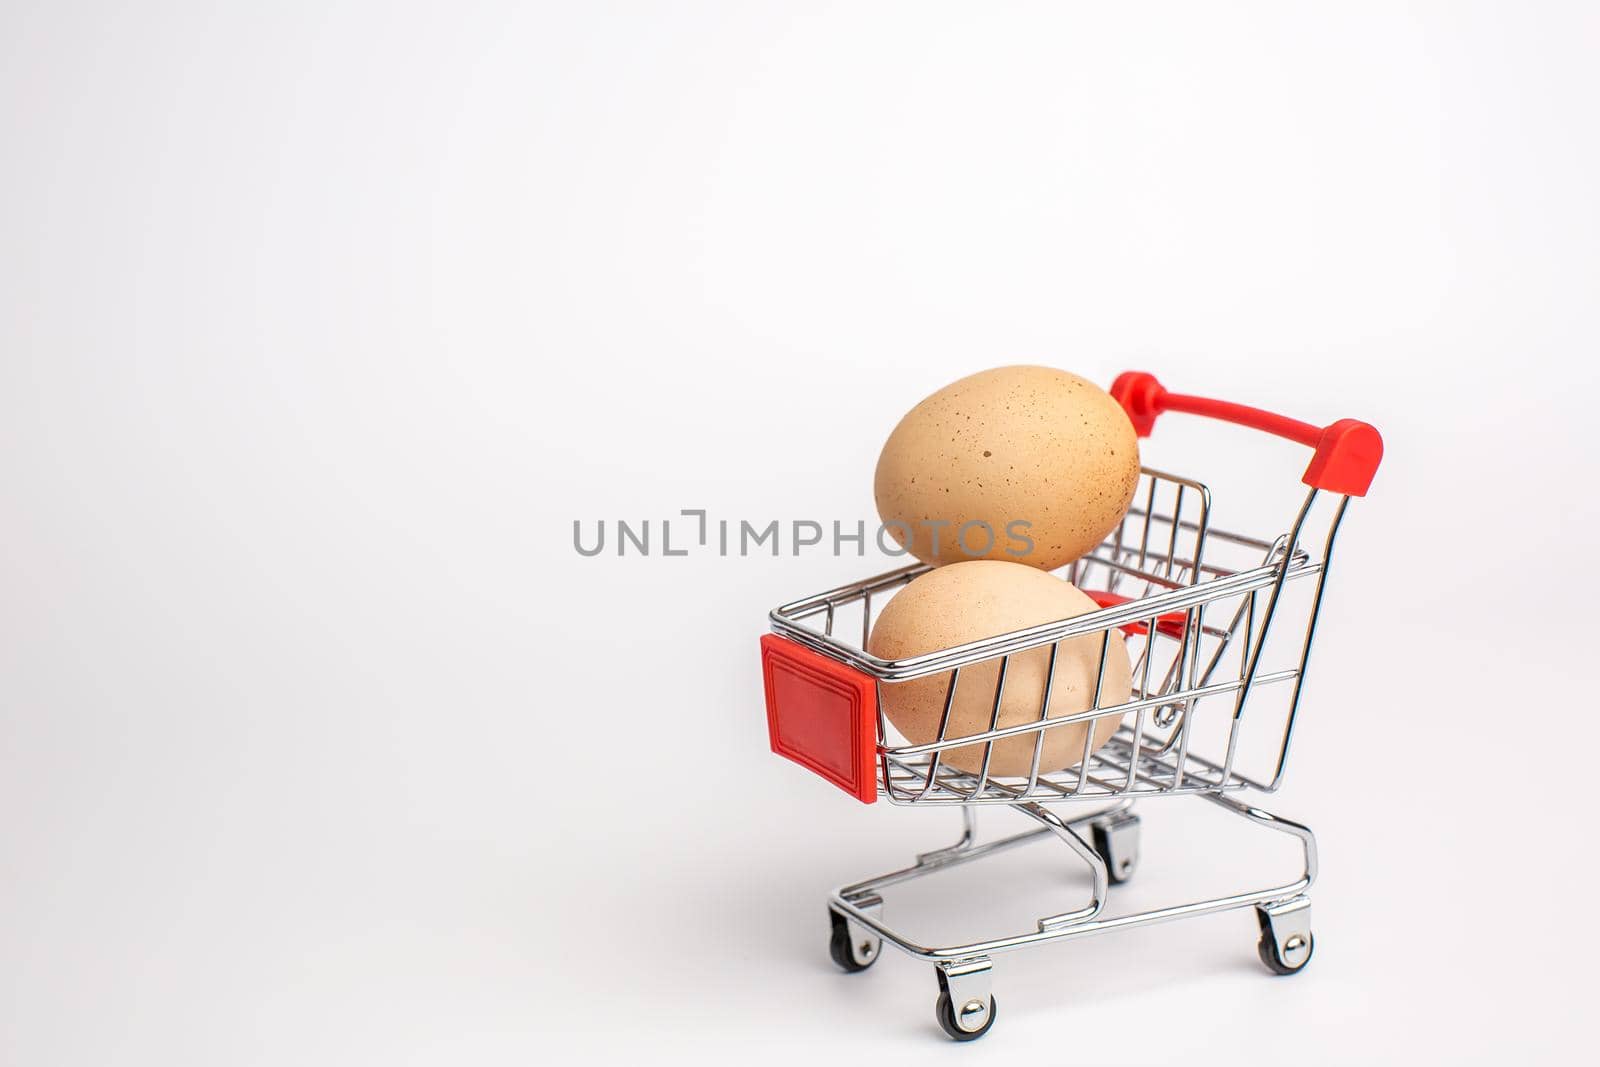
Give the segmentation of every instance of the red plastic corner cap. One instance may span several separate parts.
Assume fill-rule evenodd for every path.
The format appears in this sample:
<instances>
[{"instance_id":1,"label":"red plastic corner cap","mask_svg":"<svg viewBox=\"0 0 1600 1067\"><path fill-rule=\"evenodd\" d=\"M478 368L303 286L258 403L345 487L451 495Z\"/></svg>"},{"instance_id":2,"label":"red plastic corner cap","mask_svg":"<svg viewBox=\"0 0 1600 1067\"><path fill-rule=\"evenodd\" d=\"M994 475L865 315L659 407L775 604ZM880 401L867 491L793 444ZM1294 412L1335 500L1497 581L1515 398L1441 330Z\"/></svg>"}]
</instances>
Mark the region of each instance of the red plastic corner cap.
<instances>
[{"instance_id":1,"label":"red plastic corner cap","mask_svg":"<svg viewBox=\"0 0 1600 1067\"><path fill-rule=\"evenodd\" d=\"M868 804L876 801L877 715L876 682L870 677L791 640L770 634L761 636L762 659L771 751L798 763Z\"/></svg>"},{"instance_id":2,"label":"red plastic corner cap","mask_svg":"<svg viewBox=\"0 0 1600 1067\"><path fill-rule=\"evenodd\" d=\"M1383 456L1383 443L1380 433L1371 424L1351 419L1342 419L1322 429L1313 458L1303 477L1305 483L1319 489L1354 496L1364 496L1369 489Z\"/></svg>"},{"instance_id":3,"label":"red plastic corner cap","mask_svg":"<svg viewBox=\"0 0 1600 1067\"><path fill-rule=\"evenodd\" d=\"M1126 411L1139 437L1148 437L1152 431L1156 418L1164 409L1162 405L1166 390L1153 375L1146 372L1130 371L1120 374L1114 381L1109 393Z\"/></svg>"}]
</instances>

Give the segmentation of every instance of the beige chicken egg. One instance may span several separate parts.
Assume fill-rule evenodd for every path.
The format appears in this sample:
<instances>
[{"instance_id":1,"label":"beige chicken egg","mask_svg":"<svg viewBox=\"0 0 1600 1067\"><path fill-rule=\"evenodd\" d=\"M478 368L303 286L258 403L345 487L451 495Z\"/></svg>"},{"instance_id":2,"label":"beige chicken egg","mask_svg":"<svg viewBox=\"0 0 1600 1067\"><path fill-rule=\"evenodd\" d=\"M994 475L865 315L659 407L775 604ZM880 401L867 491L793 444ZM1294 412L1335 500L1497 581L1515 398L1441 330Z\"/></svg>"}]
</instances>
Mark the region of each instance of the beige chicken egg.
<instances>
[{"instance_id":1,"label":"beige chicken egg","mask_svg":"<svg viewBox=\"0 0 1600 1067\"><path fill-rule=\"evenodd\" d=\"M1092 599L1067 582L1037 568L1002 561L965 561L934 569L916 578L887 603L870 631L868 652L884 659L899 660L1083 614L1099 607ZM882 682L879 698L886 717L912 745L936 742L951 675L944 673L902 682ZM1047 717L1070 715L1093 707L1103 636L1096 632L1059 643ZM1051 653L1048 646L1011 655L1007 666L998 726L1005 727L1040 720ZM966 736L989 730L1000 663L997 659L961 668L945 738ZM1045 729L1039 767L1041 774L1072 767L1082 761L1088 722ZM1131 666L1123 634L1111 631L1098 706L1113 707L1131 700ZM1024 776L1030 773L1036 734L1028 733L995 742L988 773L995 776ZM980 743L943 751L941 764L971 773L979 772L985 746ZM1120 716L1095 719L1091 752L1115 734Z\"/></svg>"},{"instance_id":2,"label":"beige chicken egg","mask_svg":"<svg viewBox=\"0 0 1600 1067\"><path fill-rule=\"evenodd\" d=\"M895 427L882 450L875 473L875 500L887 532L921 561L938 565L966 559L1019 561L1048 571L1077 559L1099 544L1126 514L1140 478L1137 434L1123 409L1109 394L1089 380L1061 370L1034 366L1012 366L987 370L956 381L918 403Z\"/></svg>"}]
</instances>

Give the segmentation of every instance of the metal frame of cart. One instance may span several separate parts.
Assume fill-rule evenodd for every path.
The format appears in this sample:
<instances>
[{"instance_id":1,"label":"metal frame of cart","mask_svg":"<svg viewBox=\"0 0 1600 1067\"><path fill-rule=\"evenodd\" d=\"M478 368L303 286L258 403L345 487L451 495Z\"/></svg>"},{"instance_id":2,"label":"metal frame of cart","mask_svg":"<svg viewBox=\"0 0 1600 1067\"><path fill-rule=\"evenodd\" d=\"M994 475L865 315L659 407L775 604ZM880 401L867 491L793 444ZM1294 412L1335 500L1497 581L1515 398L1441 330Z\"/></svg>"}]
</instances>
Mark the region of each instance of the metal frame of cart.
<instances>
[{"instance_id":1,"label":"metal frame of cart","mask_svg":"<svg viewBox=\"0 0 1600 1067\"><path fill-rule=\"evenodd\" d=\"M884 942L936 966L938 1022L957 1041L986 1034L998 1012L990 981L994 955L1126 927L1252 907L1259 918L1259 957L1275 974L1293 974L1309 963L1314 947L1307 893L1318 873L1312 830L1228 795L1240 791L1274 792L1284 779L1301 692L1338 530L1351 497L1365 495L1382 456L1381 437L1370 425L1346 419L1321 428L1241 405L1169 393L1151 375L1129 372L1111 388L1142 437L1165 410L1207 415L1289 438L1316 450L1303 480L1310 487L1286 533L1268 540L1213 528L1211 490L1197 480L1145 468L1134 505L1112 535L1063 574L1106 606L1091 613L904 660L884 661L864 651L877 605L928 568L907 567L781 606L770 614L772 633L762 639L768 720L773 749L867 802L961 807L964 833L955 845L919 856L912 866L837 889L829 898L832 958L847 971L861 971L877 959ZM1140 821L1131 809L1138 798L1195 794L1257 827L1293 836L1301 843L1305 863L1298 876L1282 884L1127 914L1104 915L1111 887L1130 878L1138 863ZM1039 917L1033 929L978 942L938 946L920 945L884 922L882 890L1045 837L1063 842L1093 875L1090 899L1077 909ZM1090 708L1049 716L1056 653L1063 642L1099 639L1102 683L1110 634L1120 629L1136 654L1131 699L1102 707L1099 681ZM944 714L936 741L912 745L894 731L880 710L880 688L928 676L947 679ZM1037 720L1000 726L1000 713L1009 656L1049 648L1049 668ZM951 710L965 668L998 661L989 729L957 736L950 728ZM1045 731L1108 718L1119 723L1110 741L1096 750L1090 725L1080 761L1066 770L1040 771ZM1026 831L980 844L975 811L982 805L1006 805L1040 825ZM1033 736L1033 766L1027 776L990 776L989 759L994 741ZM940 754L976 744L985 752L976 774L946 765ZM1052 808L1069 803L1081 812L1067 817Z\"/></svg>"}]
</instances>

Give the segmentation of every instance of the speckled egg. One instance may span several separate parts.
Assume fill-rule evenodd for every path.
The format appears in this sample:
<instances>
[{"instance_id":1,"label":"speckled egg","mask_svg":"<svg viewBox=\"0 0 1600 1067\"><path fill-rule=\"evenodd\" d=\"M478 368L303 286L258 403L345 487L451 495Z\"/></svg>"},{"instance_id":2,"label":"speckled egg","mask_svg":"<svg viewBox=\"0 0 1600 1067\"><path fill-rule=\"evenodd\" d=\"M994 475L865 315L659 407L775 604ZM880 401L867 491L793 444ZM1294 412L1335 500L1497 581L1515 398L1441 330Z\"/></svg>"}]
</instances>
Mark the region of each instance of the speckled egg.
<instances>
[{"instance_id":1,"label":"speckled egg","mask_svg":"<svg viewBox=\"0 0 1600 1067\"><path fill-rule=\"evenodd\" d=\"M976 558L1020 562L1048 570L1069 563L1093 549L1116 526L1129 508L1140 475L1137 436L1124 410L1107 392L1085 378L1058 369L1013 365L984 371L954 382L923 400L898 423L881 452L875 475L876 503L887 532L919 559L935 565Z\"/></svg>"},{"instance_id":2,"label":"speckled egg","mask_svg":"<svg viewBox=\"0 0 1600 1067\"><path fill-rule=\"evenodd\" d=\"M869 634L868 649L873 655L894 661L1092 612L1099 605L1068 582L1040 570L1011 562L965 561L932 570L916 578L885 605ZM1106 643L1106 671L1100 680L1102 636L1096 632L1059 643L1047 716L1067 716L1094 706L1096 683L1101 683L1099 707L1114 707L1130 700L1132 672L1123 634L1115 629ZM883 713L912 745L937 741L951 674L941 674L878 686ZM1051 662L1048 646L1011 655L1001 696L999 727L1039 721ZM967 736L989 730L999 672L998 658L960 669L945 739ZM1040 758L1041 774L1076 766L1083 759L1087 722L1046 728ZM1025 734L994 742L989 771L994 776L1024 776L1030 773L1036 735ZM979 772L985 745L974 744L943 751L941 763L969 773ZM1091 753L1115 734L1121 716L1095 719Z\"/></svg>"}]
</instances>

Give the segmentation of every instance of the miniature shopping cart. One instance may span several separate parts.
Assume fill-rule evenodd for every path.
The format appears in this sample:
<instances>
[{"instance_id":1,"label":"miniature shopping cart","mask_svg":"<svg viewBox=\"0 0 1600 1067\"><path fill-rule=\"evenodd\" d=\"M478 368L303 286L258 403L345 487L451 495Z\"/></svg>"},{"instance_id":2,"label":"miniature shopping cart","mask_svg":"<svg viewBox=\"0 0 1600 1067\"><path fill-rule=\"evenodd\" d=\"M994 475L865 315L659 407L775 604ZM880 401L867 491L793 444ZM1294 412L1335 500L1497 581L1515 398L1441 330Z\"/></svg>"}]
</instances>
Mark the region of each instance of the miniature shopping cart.
<instances>
[{"instance_id":1,"label":"miniature shopping cart","mask_svg":"<svg viewBox=\"0 0 1600 1067\"><path fill-rule=\"evenodd\" d=\"M1166 410L1210 416L1284 437L1316 450L1302 481L1310 487L1285 533L1265 539L1212 527L1210 490L1200 481L1145 468L1126 518L1097 549L1064 569L1063 576L1103 606L1088 614L902 660L886 661L864 651L877 607L928 567L907 567L778 607L761 642L771 748L870 804L880 796L895 804L959 806L964 830L955 845L919 856L912 866L840 888L829 899L832 959L846 971L862 971L876 960L884 942L937 967L937 1021L956 1041L978 1038L993 1026L997 1008L990 986L992 958L1001 952L1154 922L1254 907L1259 925L1258 955L1271 972L1290 975L1306 967L1314 950L1307 893L1317 874L1312 830L1234 798L1243 790L1276 791L1284 779L1295 718L1337 531L1351 497L1365 495L1382 457L1381 437L1371 425L1349 419L1319 427L1245 406L1167 392L1150 374L1121 374L1111 389L1142 437ZM884 921L882 890L1046 836L1065 842L1093 874L1090 899L1075 909L1041 917L1034 928L1009 936L949 946L920 945ZM1138 863L1140 821L1131 809L1138 798L1194 794L1254 825L1293 837L1303 850L1303 870L1284 884L1140 911L1107 913L1108 887L1128 880ZM998 727L1008 657L1050 648L1050 675L1061 642L1098 637L1102 681L1112 630L1123 631L1134 672L1129 701L1102 708L1099 695L1087 710L1048 717L1048 682L1036 721ZM946 683L943 721L934 742L910 744L889 725L878 703L882 688L933 675ZM1038 771L1044 732L1110 718L1118 724L1110 740L1093 750L1104 730L1085 728L1083 757L1066 770ZM947 736L958 685L992 686L994 714L984 732ZM987 774L992 741L1032 736L1034 770L1025 777ZM980 843L975 816L980 805L1006 805L1039 825L1011 836ZM976 773L942 763L942 752L982 744ZM998 670L970 670L997 660Z\"/></svg>"}]
</instances>

